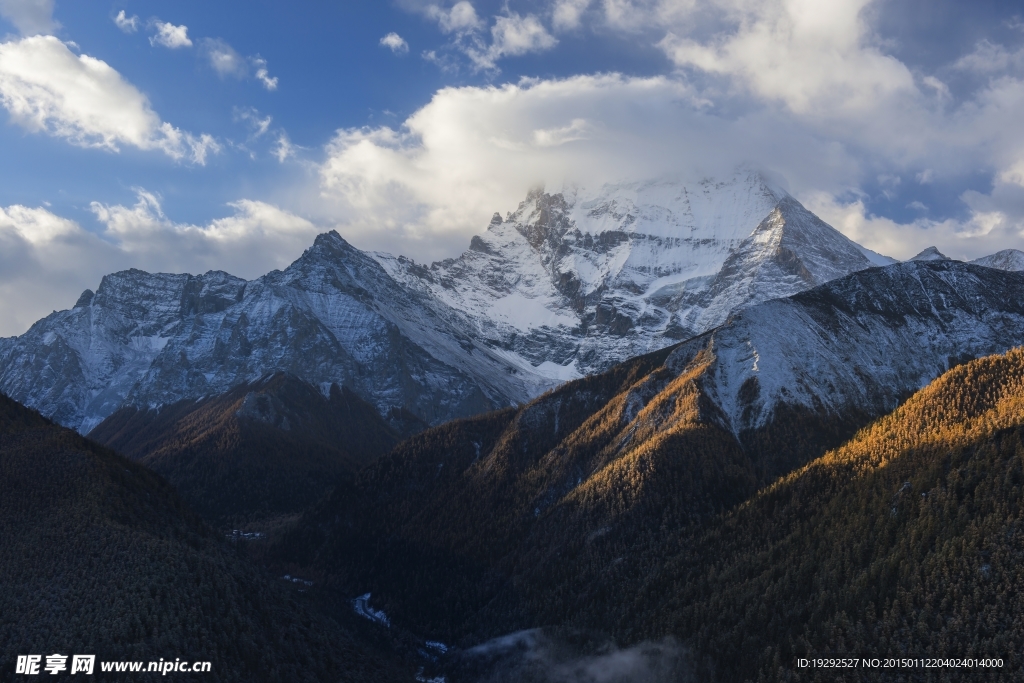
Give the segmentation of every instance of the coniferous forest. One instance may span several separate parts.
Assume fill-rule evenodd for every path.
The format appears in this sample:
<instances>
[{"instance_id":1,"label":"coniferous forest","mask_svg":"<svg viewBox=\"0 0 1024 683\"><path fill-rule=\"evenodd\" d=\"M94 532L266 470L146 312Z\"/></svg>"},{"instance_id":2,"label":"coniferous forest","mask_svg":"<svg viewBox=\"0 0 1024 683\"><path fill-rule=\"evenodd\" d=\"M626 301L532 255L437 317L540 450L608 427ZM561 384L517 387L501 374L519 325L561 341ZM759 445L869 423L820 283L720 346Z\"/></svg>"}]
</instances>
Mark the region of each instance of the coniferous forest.
<instances>
[{"instance_id":1,"label":"coniferous forest","mask_svg":"<svg viewBox=\"0 0 1024 683\"><path fill-rule=\"evenodd\" d=\"M416 670L471 681L456 653L501 635L544 626L569 642L585 633L626 649L671 638L683 652L671 675L718 681L961 680L964 673L946 669L885 672L807 670L798 660L831 655L1002 659L1003 667L969 674L979 680L1014 680L1020 673L1024 631L1020 562L1024 551L1024 350L958 364L889 414L857 426L807 412L786 414L766 430L736 436L716 424L702 390L700 357L678 377L665 370L668 349L564 386L530 404L426 429L389 449L396 431L381 423L376 443L350 442L363 464L344 454L329 493L271 535L249 542L226 537L230 496L200 518L164 478L4 398L2 422L2 639L5 659L41 648L90 649L109 659L151 659L165 652L199 653L213 663L213 680L410 680ZM168 470L192 496L212 470L171 464ZM365 593L390 623L386 627L355 614L352 599ZM423 653L426 641L446 643L448 654ZM174 410L162 418L167 424L195 424ZM645 394L645 407L631 416L630 396ZM197 461L196 452L179 448L184 464Z\"/></svg>"}]
</instances>

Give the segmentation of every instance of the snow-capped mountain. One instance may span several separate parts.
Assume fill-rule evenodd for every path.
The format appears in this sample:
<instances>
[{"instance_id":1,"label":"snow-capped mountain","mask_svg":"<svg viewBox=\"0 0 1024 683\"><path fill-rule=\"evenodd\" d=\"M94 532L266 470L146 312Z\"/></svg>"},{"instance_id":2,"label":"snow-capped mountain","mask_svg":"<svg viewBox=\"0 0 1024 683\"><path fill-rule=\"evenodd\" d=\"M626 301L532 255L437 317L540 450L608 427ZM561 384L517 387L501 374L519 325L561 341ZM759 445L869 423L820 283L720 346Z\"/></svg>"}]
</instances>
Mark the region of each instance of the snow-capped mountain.
<instances>
[{"instance_id":1,"label":"snow-capped mountain","mask_svg":"<svg viewBox=\"0 0 1024 683\"><path fill-rule=\"evenodd\" d=\"M555 195L533 190L515 211L495 218L462 256L425 267L403 257L360 252L335 233L323 234L293 265L249 282L218 271L199 276L154 274L133 270L107 275L94 293L86 291L72 309L50 314L20 337L0 340L0 391L83 433L122 406L151 407L218 394L276 371L286 371L316 386L346 385L384 413L402 407L430 424L528 400L565 380L605 369L626 358L675 343L718 326L734 311L767 299L789 295L853 272L892 261L866 250L835 231L758 173L743 171L726 180L685 183L675 180L609 185L592 192L576 188Z\"/></svg>"},{"instance_id":2,"label":"snow-capped mountain","mask_svg":"<svg viewBox=\"0 0 1024 683\"><path fill-rule=\"evenodd\" d=\"M1016 249L1006 249L970 262L974 264L997 269L1009 271L1024 271L1024 252Z\"/></svg>"},{"instance_id":3,"label":"snow-capped mountain","mask_svg":"<svg viewBox=\"0 0 1024 683\"><path fill-rule=\"evenodd\" d=\"M326 233L285 271L274 271L250 283L216 271L201 276L154 274L133 270L105 276L95 294L86 291L73 309L51 314L0 349L0 390L66 425L86 432L122 405L150 407L222 393L274 370L286 371L316 386L344 385L372 402L386 415L391 407L404 407L427 421L437 422L494 408L507 396L525 396L535 388L509 373L504 362L485 353L475 353L468 335L437 318L431 303L397 285L375 261L333 233Z\"/></svg>"},{"instance_id":4,"label":"snow-capped mountain","mask_svg":"<svg viewBox=\"0 0 1024 683\"><path fill-rule=\"evenodd\" d=\"M913 261L924 261L949 260L949 258L938 250L934 245L923 250L908 260Z\"/></svg>"},{"instance_id":5,"label":"snow-capped mountain","mask_svg":"<svg viewBox=\"0 0 1024 683\"><path fill-rule=\"evenodd\" d=\"M668 180L605 186L594 194L578 189L551 195L537 189L503 219L496 213L485 234L473 238L470 249L461 256L424 267L406 259L375 255L397 282L445 304L480 343L507 353L516 366L564 379L603 370L618 362L693 336L721 324L731 311L768 299L786 296L856 271L894 261L864 249L821 221L786 193L755 172L741 172L724 182L706 180L690 185Z\"/></svg>"},{"instance_id":6,"label":"snow-capped mountain","mask_svg":"<svg viewBox=\"0 0 1024 683\"><path fill-rule=\"evenodd\" d=\"M788 298L767 302L732 315L725 324L678 347L665 364L680 372L691 363L711 361L702 386L720 409L724 427L737 434L764 424L781 403L835 415L854 409L868 415L885 414L910 392L917 390L959 362L1008 350L1024 343L1024 273L1004 272L947 259L910 262L859 273Z\"/></svg>"}]
</instances>

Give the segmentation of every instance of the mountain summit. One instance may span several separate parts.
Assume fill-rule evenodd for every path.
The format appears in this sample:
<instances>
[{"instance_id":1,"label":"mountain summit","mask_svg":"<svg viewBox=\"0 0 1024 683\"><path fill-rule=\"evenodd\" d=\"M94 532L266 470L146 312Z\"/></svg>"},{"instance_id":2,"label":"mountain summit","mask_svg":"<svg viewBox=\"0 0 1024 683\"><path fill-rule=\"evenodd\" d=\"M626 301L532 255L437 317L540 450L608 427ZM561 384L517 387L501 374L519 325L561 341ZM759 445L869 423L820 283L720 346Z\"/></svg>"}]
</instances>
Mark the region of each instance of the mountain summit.
<instances>
[{"instance_id":1,"label":"mountain summit","mask_svg":"<svg viewBox=\"0 0 1024 683\"><path fill-rule=\"evenodd\" d=\"M603 370L620 361L693 336L721 324L731 311L768 299L787 296L862 269L894 262L857 245L806 210L800 203L756 172L739 172L724 182L706 179L691 185L668 179L603 186L596 193L577 189L551 195L535 189L504 220L496 213L484 235L474 237L469 248L462 256L423 267L403 258L377 255L378 260L398 282L448 305L481 343L511 354L518 367L564 379Z\"/></svg>"},{"instance_id":2,"label":"mountain summit","mask_svg":"<svg viewBox=\"0 0 1024 683\"><path fill-rule=\"evenodd\" d=\"M105 276L95 292L86 290L71 310L52 313L18 338L0 339L0 390L65 425L87 432L121 407L150 408L217 395L280 370L323 390L333 383L349 388L387 416L397 407L430 424L524 402L569 379L607 369L623 359L670 345L721 325L731 312L768 299L791 295L839 277L890 261L846 239L757 172L741 171L726 179L688 183L670 179L607 185L592 193L579 188L553 194L532 190L514 212L496 216L460 257L425 266L403 257L361 252L334 232L322 234L294 264L249 282L215 270L199 276L124 271Z\"/></svg>"}]
</instances>

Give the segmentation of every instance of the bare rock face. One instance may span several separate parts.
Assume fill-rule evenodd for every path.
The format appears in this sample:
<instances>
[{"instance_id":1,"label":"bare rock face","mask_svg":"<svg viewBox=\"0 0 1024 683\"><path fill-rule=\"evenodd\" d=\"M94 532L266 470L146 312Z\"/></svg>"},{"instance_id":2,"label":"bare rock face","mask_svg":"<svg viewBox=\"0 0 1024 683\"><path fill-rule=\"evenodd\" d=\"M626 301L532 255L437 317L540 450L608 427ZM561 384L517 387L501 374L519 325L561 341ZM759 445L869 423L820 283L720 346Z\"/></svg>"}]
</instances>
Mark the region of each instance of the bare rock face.
<instances>
[{"instance_id":1,"label":"bare rock face","mask_svg":"<svg viewBox=\"0 0 1024 683\"><path fill-rule=\"evenodd\" d=\"M721 325L731 313L765 300L790 295L850 273L892 261L850 242L756 172L742 171L723 181L684 182L664 179L548 194L536 189L504 219L498 214L460 257L424 266L403 257L361 252L334 232L324 233L293 265L249 282L221 272L192 275L149 274L134 269L106 276L95 291L85 291L73 308L46 316L21 337L0 339L0 391L66 425L86 432L122 406L149 408L218 394L281 370L315 386L343 385L377 407L383 416L402 411L430 424L524 402L565 381L606 369L619 361L687 339Z\"/></svg>"}]
</instances>

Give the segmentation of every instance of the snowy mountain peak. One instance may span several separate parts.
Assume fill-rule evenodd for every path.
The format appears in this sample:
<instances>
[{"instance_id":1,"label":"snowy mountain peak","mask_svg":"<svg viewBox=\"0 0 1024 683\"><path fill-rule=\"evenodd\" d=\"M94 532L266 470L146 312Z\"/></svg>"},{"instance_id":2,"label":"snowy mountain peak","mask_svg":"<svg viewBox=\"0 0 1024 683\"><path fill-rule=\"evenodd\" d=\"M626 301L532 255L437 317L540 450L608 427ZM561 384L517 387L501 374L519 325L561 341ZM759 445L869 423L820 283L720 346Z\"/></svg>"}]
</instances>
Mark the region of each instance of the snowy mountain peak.
<instances>
[{"instance_id":1,"label":"snowy mountain peak","mask_svg":"<svg viewBox=\"0 0 1024 683\"><path fill-rule=\"evenodd\" d=\"M972 264L1009 271L1024 271L1024 252L1016 249L1006 249L990 255L971 261Z\"/></svg>"},{"instance_id":2,"label":"snowy mountain peak","mask_svg":"<svg viewBox=\"0 0 1024 683\"><path fill-rule=\"evenodd\" d=\"M536 368L548 362L583 374L603 370L616 362L695 335L722 323L730 311L770 298L788 295L878 263L863 249L810 213L784 190L757 171L742 170L724 180L702 179L690 184L674 178L603 185L595 191L572 186L552 195L535 187L504 220L492 220L483 234L473 237L469 249L459 257L422 267L400 258L378 255L378 260L398 282L446 305L483 344L514 354L522 364Z\"/></svg>"},{"instance_id":3,"label":"snowy mountain peak","mask_svg":"<svg viewBox=\"0 0 1024 683\"><path fill-rule=\"evenodd\" d=\"M910 261L923 261L946 260L950 258L942 254L936 247L932 246L925 249L910 259Z\"/></svg>"},{"instance_id":4,"label":"snowy mountain peak","mask_svg":"<svg viewBox=\"0 0 1024 683\"><path fill-rule=\"evenodd\" d=\"M216 270L197 276L124 271L105 276L94 294L81 296L75 308L48 316L22 337L0 342L0 390L60 421L85 432L121 406L153 407L222 393L276 371L288 372L314 386L344 385L388 414L404 410L431 424L527 400L564 381L605 369L620 361L686 339L722 324L732 312L771 298L786 296L873 265L865 251L816 217L762 174L744 169L723 180L683 181L671 178L605 185L595 190L571 186L553 194L535 187L505 219L497 214L459 257L423 266L407 258L359 251L334 231L323 233L291 266L248 282Z\"/></svg>"}]
</instances>

